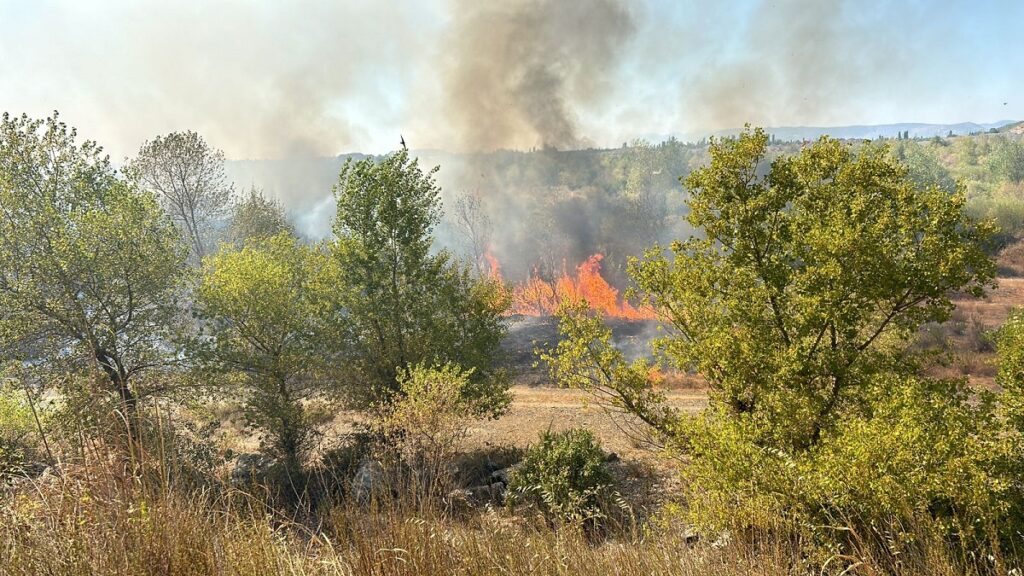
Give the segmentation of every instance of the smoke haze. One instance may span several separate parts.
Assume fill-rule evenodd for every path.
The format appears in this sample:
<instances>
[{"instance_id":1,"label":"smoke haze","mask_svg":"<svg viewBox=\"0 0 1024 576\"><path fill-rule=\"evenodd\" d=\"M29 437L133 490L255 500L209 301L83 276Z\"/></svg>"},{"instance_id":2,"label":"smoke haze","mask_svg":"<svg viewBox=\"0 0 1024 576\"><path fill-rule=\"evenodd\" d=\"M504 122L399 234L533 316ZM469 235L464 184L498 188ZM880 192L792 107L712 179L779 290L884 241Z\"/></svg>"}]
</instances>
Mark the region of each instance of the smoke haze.
<instances>
[{"instance_id":1,"label":"smoke haze","mask_svg":"<svg viewBox=\"0 0 1024 576\"><path fill-rule=\"evenodd\" d=\"M1024 117L1024 51L1001 49L1017 45L1024 4L1010 0L982 4L960 0L940 3L834 0L747 0L728 2L657 0L358 1L184 0L173 2L0 0L0 110L41 117L60 109L63 119L106 147L116 161L134 155L144 140L173 131L196 130L233 160L228 171L241 189L254 185L281 199L304 231L313 238L327 233L334 206L330 191L345 152L384 153L398 148L400 134L428 167L440 162L448 207L458 193L478 191L496 224L496 249L506 261L530 251L564 255L572 266L593 249L592 228L604 209L591 188L602 183L563 182L558 162L583 162L578 158L547 154L515 167L516 157L485 154L498 149L613 147L642 136L655 141L674 134L691 139L749 122L763 126L982 121ZM523 208L523 194L561 199L557 205ZM525 274L537 261L525 258L509 267ZM543 177L515 172L528 164ZM547 268L559 268L562 259L554 255ZM440 230L445 242L455 242L451 231Z\"/></svg>"},{"instance_id":2,"label":"smoke haze","mask_svg":"<svg viewBox=\"0 0 1024 576\"><path fill-rule=\"evenodd\" d=\"M441 116L454 127L453 144L459 150L486 151L497 149L556 148L578 148L588 143L578 126L577 109L602 104L614 81L615 65L635 30L632 16L624 4L615 0L594 0L582 2L564 2L557 0L522 0L505 3L493 3L458 0L453 3L454 20L443 42L443 56L440 66L444 97Z\"/></svg>"}]
</instances>

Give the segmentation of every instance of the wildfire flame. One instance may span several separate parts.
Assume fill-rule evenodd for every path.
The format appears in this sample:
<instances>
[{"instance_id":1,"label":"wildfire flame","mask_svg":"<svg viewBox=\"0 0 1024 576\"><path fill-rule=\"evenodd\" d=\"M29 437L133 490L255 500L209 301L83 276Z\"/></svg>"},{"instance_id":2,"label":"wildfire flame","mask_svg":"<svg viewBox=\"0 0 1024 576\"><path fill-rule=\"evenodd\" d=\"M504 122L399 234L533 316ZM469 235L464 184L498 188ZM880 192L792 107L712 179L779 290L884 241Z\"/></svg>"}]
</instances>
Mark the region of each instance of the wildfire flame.
<instances>
[{"instance_id":1,"label":"wildfire flame","mask_svg":"<svg viewBox=\"0 0 1024 576\"><path fill-rule=\"evenodd\" d=\"M555 313L561 303L585 300L591 308L601 311L605 316L632 320L651 319L655 317L653 310L635 307L620 297L619 291L608 283L601 274L601 261L604 256L598 252L576 267L574 277L565 272L551 283L542 279L535 270L527 280L510 286L512 304L510 310L510 315L549 316ZM490 268L490 274L493 279L503 282L500 264L496 258L488 252L485 256Z\"/></svg>"}]
</instances>

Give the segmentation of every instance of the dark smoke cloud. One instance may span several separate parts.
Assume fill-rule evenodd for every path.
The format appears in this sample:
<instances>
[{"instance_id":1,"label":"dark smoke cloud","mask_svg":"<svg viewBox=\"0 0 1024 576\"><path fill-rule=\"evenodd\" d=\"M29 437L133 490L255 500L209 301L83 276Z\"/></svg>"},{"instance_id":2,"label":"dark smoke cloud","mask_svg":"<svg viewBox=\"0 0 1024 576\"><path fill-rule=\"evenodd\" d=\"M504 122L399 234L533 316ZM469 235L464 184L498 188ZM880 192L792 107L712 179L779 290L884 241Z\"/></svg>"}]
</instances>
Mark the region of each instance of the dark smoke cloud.
<instances>
[{"instance_id":1,"label":"dark smoke cloud","mask_svg":"<svg viewBox=\"0 0 1024 576\"><path fill-rule=\"evenodd\" d=\"M460 150L487 151L502 148L525 149L535 147L574 148L587 143L578 126L578 109L602 103L609 93L615 67L625 44L635 33L634 19L627 7L617 0L562 1L558 0L517 0L510 2L478 2L470 0L456 0L452 6L453 21L442 43L441 77L443 97L440 116L454 131L452 144Z\"/></svg>"}]
</instances>

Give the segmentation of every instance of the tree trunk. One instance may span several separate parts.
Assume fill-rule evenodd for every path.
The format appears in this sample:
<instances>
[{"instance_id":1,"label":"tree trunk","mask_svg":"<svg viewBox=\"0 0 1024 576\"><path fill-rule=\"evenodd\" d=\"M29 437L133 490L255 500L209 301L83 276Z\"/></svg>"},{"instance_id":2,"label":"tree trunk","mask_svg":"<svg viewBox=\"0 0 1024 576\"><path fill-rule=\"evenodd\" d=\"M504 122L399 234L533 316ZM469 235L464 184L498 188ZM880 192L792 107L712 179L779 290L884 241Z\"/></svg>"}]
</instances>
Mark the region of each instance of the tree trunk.
<instances>
[{"instance_id":1,"label":"tree trunk","mask_svg":"<svg viewBox=\"0 0 1024 576\"><path fill-rule=\"evenodd\" d=\"M119 362L103 348L96 351L96 360L107 376L120 398L124 414L127 437L130 444L135 437L137 428L137 397L130 387L128 375Z\"/></svg>"}]
</instances>

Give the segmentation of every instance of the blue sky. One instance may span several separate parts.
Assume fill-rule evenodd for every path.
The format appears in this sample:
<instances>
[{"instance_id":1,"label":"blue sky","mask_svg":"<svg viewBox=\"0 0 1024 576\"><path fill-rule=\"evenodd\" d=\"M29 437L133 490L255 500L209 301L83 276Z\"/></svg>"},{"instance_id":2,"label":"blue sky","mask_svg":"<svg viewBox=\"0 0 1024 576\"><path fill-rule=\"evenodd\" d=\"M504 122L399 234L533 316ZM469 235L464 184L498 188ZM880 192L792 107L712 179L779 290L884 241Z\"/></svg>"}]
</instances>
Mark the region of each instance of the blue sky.
<instances>
[{"instance_id":1,"label":"blue sky","mask_svg":"<svg viewBox=\"0 0 1024 576\"><path fill-rule=\"evenodd\" d=\"M545 143L545 126L530 119L544 112L569 125L568 142L609 146L641 135L688 134L752 123L770 126L1024 120L1024 52L1021 40L1024 2L1007 0L882 2L840 0L703 2L670 0L565 2L534 0L487 4L456 0L392 2L275 2L268 0L149 2L122 0L0 0L0 110L42 116L55 109L83 134L100 142L117 158L132 154L146 138L173 130L196 129L234 158L330 154L348 151L382 152L394 148L399 132L415 147L457 149L478 145L462 132L475 125L487 127L488 146L524 148ZM521 69L488 61L497 57L520 58L530 65ZM527 95L522 75L544 80ZM556 110L540 110L557 101Z\"/></svg>"}]
</instances>

